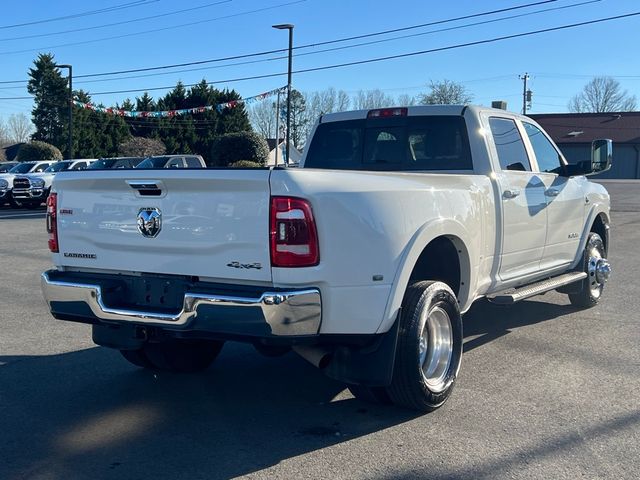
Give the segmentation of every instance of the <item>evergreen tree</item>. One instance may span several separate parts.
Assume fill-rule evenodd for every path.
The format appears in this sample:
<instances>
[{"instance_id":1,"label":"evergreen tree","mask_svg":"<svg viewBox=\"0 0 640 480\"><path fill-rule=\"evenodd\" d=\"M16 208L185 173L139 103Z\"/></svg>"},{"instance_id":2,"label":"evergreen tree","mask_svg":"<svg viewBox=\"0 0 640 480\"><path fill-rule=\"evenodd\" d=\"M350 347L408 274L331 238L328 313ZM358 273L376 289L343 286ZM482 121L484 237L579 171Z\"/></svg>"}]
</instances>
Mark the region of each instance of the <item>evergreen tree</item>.
<instances>
[{"instance_id":1,"label":"evergreen tree","mask_svg":"<svg viewBox=\"0 0 640 480\"><path fill-rule=\"evenodd\" d=\"M73 149L75 158L94 158L99 150L99 139L97 133L100 123L104 120L98 115L104 115L82 108L74 108L73 113L74 132L73 139ZM83 103L91 103L91 97L85 92L82 90L74 92L74 98Z\"/></svg>"},{"instance_id":2,"label":"evergreen tree","mask_svg":"<svg viewBox=\"0 0 640 480\"><path fill-rule=\"evenodd\" d=\"M68 111L68 80L60 75L52 54L39 54L34 63L34 67L29 70L30 77L27 88L28 92L34 96L34 107L32 111L32 120L35 126L36 130L32 137L35 140L44 141L57 147L65 156L69 155L67 151Z\"/></svg>"},{"instance_id":3,"label":"evergreen tree","mask_svg":"<svg viewBox=\"0 0 640 480\"><path fill-rule=\"evenodd\" d=\"M162 118L158 120L158 135L165 145L168 154L187 153L193 153L193 147L197 141L197 137L192 116L190 115L180 115L172 118ZM182 82L178 82L175 88L158 101L157 106L158 110L176 110L189 108L187 100L187 92Z\"/></svg>"}]
</instances>

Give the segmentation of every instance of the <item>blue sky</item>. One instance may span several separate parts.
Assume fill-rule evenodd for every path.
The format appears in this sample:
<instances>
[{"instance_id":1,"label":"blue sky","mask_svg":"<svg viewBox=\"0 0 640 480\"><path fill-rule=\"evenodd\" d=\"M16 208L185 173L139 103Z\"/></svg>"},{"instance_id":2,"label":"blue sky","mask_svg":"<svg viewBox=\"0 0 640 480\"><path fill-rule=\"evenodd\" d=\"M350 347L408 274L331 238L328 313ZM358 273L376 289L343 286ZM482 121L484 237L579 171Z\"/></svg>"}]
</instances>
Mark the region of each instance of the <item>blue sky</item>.
<instances>
[{"instance_id":1,"label":"blue sky","mask_svg":"<svg viewBox=\"0 0 640 480\"><path fill-rule=\"evenodd\" d=\"M533 3L537 0L450 1L446 2L410 0L383 1L377 0L186 0L179 2L159 0L110 0L98 3L75 0L25 0L21 2L4 2L0 30L0 82L24 80L38 52L52 52L58 62L74 65L74 86L91 92L94 102L108 106L143 94L149 88L172 86L179 80L189 85L205 78L219 88L234 88L245 98L286 84L286 60L279 54L244 59L265 61L242 65L228 65L241 60L153 72L151 77L134 74L83 79L81 75L198 61L286 48L288 33L270 28L275 23L294 23L294 46L311 44ZM522 103L522 81L517 77L527 71L531 77L529 86L534 93L532 113L566 111L567 101L595 75L613 75L629 93L640 96L640 72L638 68L638 46L640 42L640 15L625 19L462 48L349 67L294 74L293 87L305 92L334 87L354 94L359 90L380 89L393 96L426 92L428 81L447 79L463 83L474 97L474 103L488 105L493 100L506 100L510 110L519 111ZM294 71L439 48L640 11L638 0L557 0L517 10L358 40L298 50L294 58ZM0 83L0 120L14 113L30 113L32 101L5 97L28 96L24 84ZM224 80L283 72L279 77L233 82ZM375 44L325 52L320 50L388 39ZM136 90L120 94L97 94L115 90ZM83 15L91 11L112 7L112 11ZM165 94L164 90L149 92L155 98ZM468 24L497 20L474 26Z\"/></svg>"}]
</instances>

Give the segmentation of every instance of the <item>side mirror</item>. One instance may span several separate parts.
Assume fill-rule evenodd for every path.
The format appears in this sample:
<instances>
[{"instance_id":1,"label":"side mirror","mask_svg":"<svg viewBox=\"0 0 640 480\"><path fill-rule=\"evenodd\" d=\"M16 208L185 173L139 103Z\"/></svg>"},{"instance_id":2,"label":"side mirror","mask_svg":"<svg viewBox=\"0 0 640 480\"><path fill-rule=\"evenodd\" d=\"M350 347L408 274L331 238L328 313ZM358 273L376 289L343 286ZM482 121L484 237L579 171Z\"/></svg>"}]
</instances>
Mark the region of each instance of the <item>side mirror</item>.
<instances>
[{"instance_id":1,"label":"side mirror","mask_svg":"<svg viewBox=\"0 0 640 480\"><path fill-rule=\"evenodd\" d=\"M603 172L608 170L611 168L612 156L612 140L608 139L597 139L592 142L590 171L584 173L587 175L591 175Z\"/></svg>"}]
</instances>

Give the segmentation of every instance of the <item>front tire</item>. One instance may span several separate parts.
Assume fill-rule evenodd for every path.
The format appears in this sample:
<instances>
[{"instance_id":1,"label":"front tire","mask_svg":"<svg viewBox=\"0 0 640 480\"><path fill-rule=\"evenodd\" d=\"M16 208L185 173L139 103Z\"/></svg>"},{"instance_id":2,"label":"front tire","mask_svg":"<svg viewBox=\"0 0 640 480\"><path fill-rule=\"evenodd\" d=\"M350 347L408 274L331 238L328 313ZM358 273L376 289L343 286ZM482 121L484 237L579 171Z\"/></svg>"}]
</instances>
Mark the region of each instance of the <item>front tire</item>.
<instances>
[{"instance_id":1,"label":"front tire","mask_svg":"<svg viewBox=\"0 0 640 480\"><path fill-rule=\"evenodd\" d=\"M602 295L605 283L608 279L610 272L610 267L608 262L605 257L606 253L602 239L598 234L592 232L589 235L584 253L584 270L589 276L581 282L579 291L568 295L572 305L581 308L589 308L595 306L599 301Z\"/></svg>"},{"instance_id":2,"label":"front tire","mask_svg":"<svg viewBox=\"0 0 640 480\"><path fill-rule=\"evenodd\" d=\"M409 286L404 296L392 383L386 390L394 404L423 412L431 411L441 406L451 395L461 363L463 342L462 320L457 300L451 288L442 282L432 281L420 281Z\"/></svg>"}]
</instances>

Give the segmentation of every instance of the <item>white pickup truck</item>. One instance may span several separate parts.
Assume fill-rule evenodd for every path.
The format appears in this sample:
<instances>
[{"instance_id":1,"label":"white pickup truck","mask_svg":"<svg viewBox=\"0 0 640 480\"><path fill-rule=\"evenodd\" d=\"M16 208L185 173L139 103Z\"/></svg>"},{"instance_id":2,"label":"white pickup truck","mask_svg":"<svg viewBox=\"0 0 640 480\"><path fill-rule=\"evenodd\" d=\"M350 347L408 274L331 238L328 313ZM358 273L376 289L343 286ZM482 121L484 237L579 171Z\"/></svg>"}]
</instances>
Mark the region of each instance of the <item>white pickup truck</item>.
<instances>
[{"instance_id":1,"label":"white pickup truck","mask_svg":"<svg viewBox=\"0 0 640 480\"><path fill-rule=\"evenodd\" d=\"M339 113L320 117L299 168L146 170L63 172L56 176L48 202L47 225L55 268L42 274L43 293L55 318L92 324L95 343L120 350L126 359L141 367L174 371L195 371L207 368L228 340L252 342L260 353L275 355L294 350L333 378L346 382L356 397L426 411L439 407L450 396L461 362L463 339L461 315L480 297L506 305L554 289L567 293L572 303L585 308L597 304L611 271L606 255L609 244L609 196L603 187L584 178L610 166L611 141L594 141L592 159L570 166L543 130L529 118L498 110L468 106L424 106Z\"/></svg>"}]
</instances>

